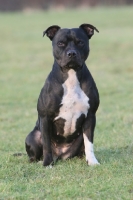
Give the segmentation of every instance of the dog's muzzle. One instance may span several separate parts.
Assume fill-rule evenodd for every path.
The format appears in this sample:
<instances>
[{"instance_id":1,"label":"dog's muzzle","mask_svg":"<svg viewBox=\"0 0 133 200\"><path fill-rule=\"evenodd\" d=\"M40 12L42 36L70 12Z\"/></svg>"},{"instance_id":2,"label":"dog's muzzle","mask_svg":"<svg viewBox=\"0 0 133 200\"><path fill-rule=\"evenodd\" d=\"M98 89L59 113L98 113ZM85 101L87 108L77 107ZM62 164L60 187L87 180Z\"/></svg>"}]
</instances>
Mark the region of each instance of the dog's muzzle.
<instances>
[{"instance_id":1,"label":"dog's muzzle","mask_svg":"<svg viewBox=\"0 0 133 200\"><path fill-rule=\"evenodd\" d=\"M77 52L74 50L70 50L67 52L67 56L70 58L74 58L77 57Z\"/></svg>"},{"instance_id":2,"label":"dog's muzzle","mask_svg":"<svg viewBox=\"0 0 133 200\"><path fill-rule=\"evenodd\" d=\"M65 67L70 69L74 69L77 70L82 67L82 63L79 57L77 52L75 51L77 50L71 49L73 50L68 50L66 54L67 54L67 57L68 61Z\"/></svg>"}]
</instances>

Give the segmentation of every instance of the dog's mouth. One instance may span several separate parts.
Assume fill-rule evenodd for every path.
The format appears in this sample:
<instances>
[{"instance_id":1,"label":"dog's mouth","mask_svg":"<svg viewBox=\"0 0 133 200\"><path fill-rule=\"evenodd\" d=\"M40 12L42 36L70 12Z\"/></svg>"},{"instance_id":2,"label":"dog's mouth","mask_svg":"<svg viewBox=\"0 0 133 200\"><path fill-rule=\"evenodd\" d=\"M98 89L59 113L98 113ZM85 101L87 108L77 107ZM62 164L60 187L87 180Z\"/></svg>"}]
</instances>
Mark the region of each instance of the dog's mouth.
<instances>
[{"instance_id":1,"label":"dog's mouth","mask_svg":"<svg viewBox=\"0 0 133 200\"><path fill-rule=\"evenodd\" d=\"M69 70L70 69L74 69L76 71L82 68L84 62L80 59L69 59L65 60L63 59L61 60L56 60L58 64L61 68L61 70L65 72Z\"/></svg>"},{"instance_id":2,"label":"dog's mouth","mask_svg":"<svg viewBox=\"0 0 133 200\"><path fill-rule=\"evenodd\" d=\"M65 68L77 70L82 67L82 63L81 62L77 62L72 60L68 62L65 66Z\"/></svg>"},{"instance_id":3,"label":"dog's mouth","mask_svg":"<svg viewBox=\"0 0 133 200\"><path fill-rule=\"evenodd\" d=\"M70 63L66 65L66 68L71 68L69 69L73 68L71 69L77 69L81 67L81 66L74 63Z\"/></svg>"}]
</instances>

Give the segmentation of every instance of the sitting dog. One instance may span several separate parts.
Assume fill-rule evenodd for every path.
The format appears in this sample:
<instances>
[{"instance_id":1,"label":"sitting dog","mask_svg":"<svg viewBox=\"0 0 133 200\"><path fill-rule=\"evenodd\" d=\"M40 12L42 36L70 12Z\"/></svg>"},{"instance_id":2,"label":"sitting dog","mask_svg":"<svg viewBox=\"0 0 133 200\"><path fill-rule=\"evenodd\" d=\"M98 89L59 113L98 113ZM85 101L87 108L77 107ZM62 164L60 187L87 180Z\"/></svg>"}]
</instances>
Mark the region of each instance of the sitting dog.
<instances>
[{"instance_id":1,"label":"sitting dog","mask_svg":"<svg viewBox=\"0 0 133 200\"><path fill-rule=\"evenodd\" d=\"M56 25L51 26L43 32L43 36L46 34L48 38L52 41L54 60L54 62L52 70L48 76L38 98L37 111L38 109L38 119L35 127L31 133L26 137L25 144L27 153L31 162L40 160L43 156L43 165L47 166L53 163L55 159L65 159L83 155L85 152L86 160L89 166L99 164L94 154L93 147L94 130L96 122L96 114L99 104L99 96L97 88L92 76L87 67L85 62L89 54L89 39L94 35L94 30L98 32L97 28L89 24L82 24L78 28L66 29L68 28L62 29Z\"/></svg>"}]
</instances>

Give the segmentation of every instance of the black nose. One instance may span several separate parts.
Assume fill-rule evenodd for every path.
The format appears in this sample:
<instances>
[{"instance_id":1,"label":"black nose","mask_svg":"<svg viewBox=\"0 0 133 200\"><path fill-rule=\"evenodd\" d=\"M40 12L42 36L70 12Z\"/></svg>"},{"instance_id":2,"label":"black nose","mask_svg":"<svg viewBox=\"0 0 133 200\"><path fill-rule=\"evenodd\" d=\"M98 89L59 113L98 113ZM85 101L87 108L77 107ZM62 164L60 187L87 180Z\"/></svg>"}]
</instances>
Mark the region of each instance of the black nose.
<instances>
[{"instance_id":1,"label":"black nose","mask_svg":"<svg viewBox=\"0 0 133 200\"><path fill-rule=\"evenodd\" d=\"M67 53L67 54L69 58L73 58L77 56L77 54L75 50L69 50Z\"/></svg>"}]
</instances>

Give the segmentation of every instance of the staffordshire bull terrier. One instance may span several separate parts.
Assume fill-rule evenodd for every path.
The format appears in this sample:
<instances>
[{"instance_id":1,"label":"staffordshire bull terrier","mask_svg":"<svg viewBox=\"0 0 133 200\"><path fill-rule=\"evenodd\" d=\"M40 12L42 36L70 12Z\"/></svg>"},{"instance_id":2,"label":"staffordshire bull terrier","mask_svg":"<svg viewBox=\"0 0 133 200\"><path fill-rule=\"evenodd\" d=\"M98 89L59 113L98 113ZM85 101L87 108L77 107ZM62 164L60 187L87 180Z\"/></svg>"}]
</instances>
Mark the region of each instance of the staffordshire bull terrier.
<instances>
[{"instance_id":1,"label":"staffordshire bull terrier","mask_svg":"<svg viewBox=\"0 0 133 200\"><path fill-rule=\"evenodd\" d=\"M93 147L94 130L96 122L96 114L99 104L99 96L97 88L92 76L87 67L85 62L89 54L89 41L94 34L94 30L98 32L97 28L89 24L83 24L76 28L68 29L66 28L62 29L56 25L51 26L43 32L43 36L46 34L48 38L52 41L54 61L52 70L48 76L38 98L37 108L38 112L38 119L35 127L31 133L26 137L25 144L27 153L30 161L39 161L43 156L43 165L47 166L53 163L55 159L65 159L83 155L85 152L86 160L89 166L99 164L94 154Z\"/></svg>"}]
</instances>

